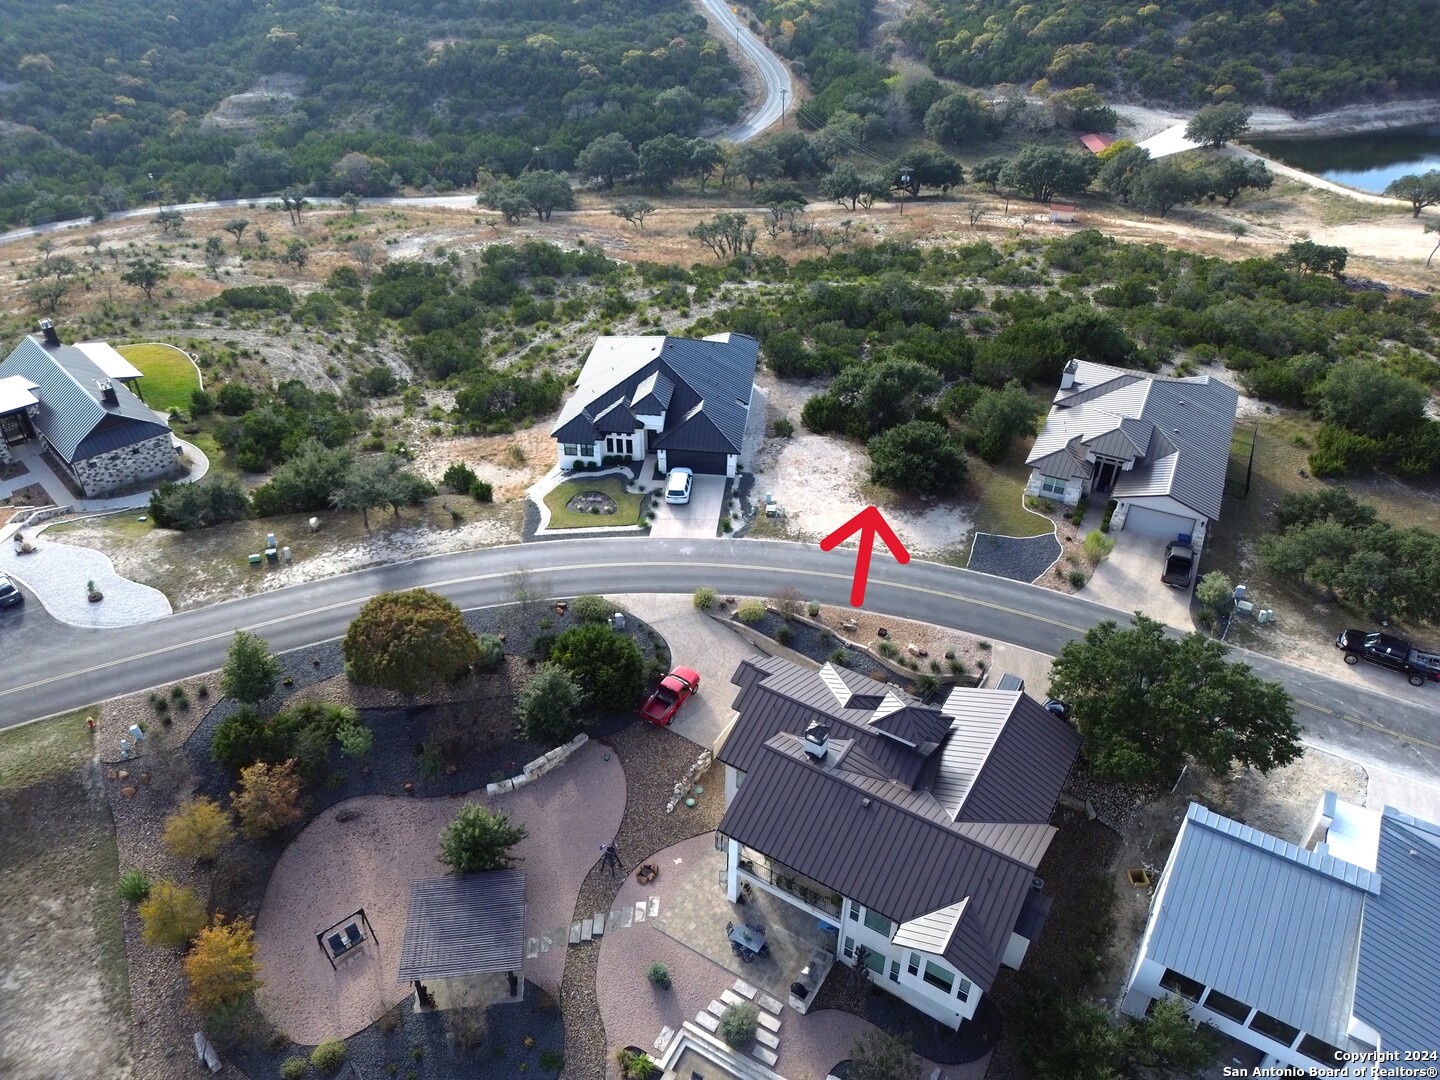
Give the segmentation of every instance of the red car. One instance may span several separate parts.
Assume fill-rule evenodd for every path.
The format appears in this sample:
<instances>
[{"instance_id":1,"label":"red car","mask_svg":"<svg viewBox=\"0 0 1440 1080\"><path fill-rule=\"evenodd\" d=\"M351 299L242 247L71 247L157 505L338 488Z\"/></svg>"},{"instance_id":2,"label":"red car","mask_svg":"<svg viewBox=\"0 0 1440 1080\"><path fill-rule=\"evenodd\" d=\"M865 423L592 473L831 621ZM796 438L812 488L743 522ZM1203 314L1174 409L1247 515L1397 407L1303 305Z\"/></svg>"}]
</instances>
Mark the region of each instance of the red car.
<instances>
[{"instance_id":1,"label":"red car","mask_svg":"<svg viewBox=\"0 0 1440 1080\"><path fill-rule=\"evenodd\" d=\"M698 692L700 684L700 675L690 668L677 666L661 680L660 685L642 707L641 714L646 720L658 726L668 726L683 703L692 695Z\"/></svg>"}]
</instances>

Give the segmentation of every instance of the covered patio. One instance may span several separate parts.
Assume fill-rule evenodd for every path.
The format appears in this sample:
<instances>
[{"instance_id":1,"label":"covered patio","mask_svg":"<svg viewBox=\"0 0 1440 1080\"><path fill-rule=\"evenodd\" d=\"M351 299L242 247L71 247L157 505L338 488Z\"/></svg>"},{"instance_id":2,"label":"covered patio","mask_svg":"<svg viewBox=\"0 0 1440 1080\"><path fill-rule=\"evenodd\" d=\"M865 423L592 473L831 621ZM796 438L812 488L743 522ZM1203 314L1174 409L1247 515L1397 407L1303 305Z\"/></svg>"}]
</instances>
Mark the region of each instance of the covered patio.
<instances>
[{"instance_id":1,"label":"covered patio","mask_svg":"<svg viewBox=\"0 0 1440 1080\"><path fill-rule=\"evenodd\" d=\"M525 923L525 874L519 869L504 870L415 881L411 885L405 932L397 981L411 983L416 993L415 1008L444 1010L523 1000L523 969L526 940Z\"/></svg>"}]
</instances>

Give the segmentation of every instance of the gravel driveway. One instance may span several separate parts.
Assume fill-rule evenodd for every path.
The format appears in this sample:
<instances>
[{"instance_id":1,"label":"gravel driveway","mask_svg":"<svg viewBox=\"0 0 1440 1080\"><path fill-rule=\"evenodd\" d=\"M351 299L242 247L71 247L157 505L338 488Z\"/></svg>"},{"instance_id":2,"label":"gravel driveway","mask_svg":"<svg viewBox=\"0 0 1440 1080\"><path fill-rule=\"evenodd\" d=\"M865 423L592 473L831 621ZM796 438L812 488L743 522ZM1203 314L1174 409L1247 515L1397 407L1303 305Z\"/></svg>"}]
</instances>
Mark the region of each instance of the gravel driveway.
<instances>
[{"instance_id":1,"label":"gravel driveway","mask_svg":"<svg viewBox=\"0 0 1440 1080\"><path fill-rule=\"evenodd\" d=\"M156 620L172 614L171 604L164 594L155 589L121 577L116 573L109 557L98 551L48 540L42 533L34 539L36 550L26 555L17 554L12 544L0 545L0 569L28 587L52 616L60 622L84 628L117 628ZM105 599L95 603L88 602L86 584L92 580Z\"/></svg>"},{"instance_id":2,"label":"gravel driveway","mask_svg":"<svg viewBox=\"0 0 1440 1080\"><path fill-rule=\"evenodd\" d=\"M1028 583L1035 581L1062 555L1061 545L1053 534L1022 538L979 532L974 537L968 569L978 572Z\"/></svg>"}]
</instances>

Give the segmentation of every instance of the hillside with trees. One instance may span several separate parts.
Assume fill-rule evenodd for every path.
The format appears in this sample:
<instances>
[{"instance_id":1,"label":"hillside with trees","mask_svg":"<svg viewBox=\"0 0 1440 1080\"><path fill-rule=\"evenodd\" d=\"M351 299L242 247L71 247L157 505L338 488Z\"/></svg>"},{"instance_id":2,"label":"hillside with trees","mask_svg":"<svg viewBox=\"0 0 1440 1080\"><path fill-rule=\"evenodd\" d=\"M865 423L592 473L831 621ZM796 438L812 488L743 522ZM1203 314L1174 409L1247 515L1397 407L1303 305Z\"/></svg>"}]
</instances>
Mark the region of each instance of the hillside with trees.
<instances>
[{"instance_id":1,"label":"hillside with trees","mask_svg":"<svg viewBox=\"0 0 1440 1080\"><path fill-rule=\"evenodd\" d=\"M687 0L546 0L410 5L393 0L365 0L340 11L312 0L284 0L261 7L227 0L196 6L119 1L102 5L28 5L22 22L8 25L0 45L0 227L98 215L150 200L251 197L297 185L321 194L383 195L401 186L450 188L474 184L478 172L518 174L537 155L547 167L568 169L581 149L600 135L618 132L636 144L669 132L688 137L735 116L741 104L737 68Z\"/></svg>"},{"instance_id":2,"label":"hillside with trees","mask_svg":"<svg viewBox=\"0 0 1440 1080\"><path fill-rule=\"evenodd\" d=\"M1411 0L1380 0L1374 3L1312 3L1307 0L1277 0L1262 5L1241 0L1181 0L1173 4L1121 4L1108 0L1082 5L1053 0L1022 4L986 0L922 0L901 25L902 39L921 50L935 72L975 86L1045 80L1055 87L1090 86L1139 99L1184 104L1230 100L1271 104L1303 114L1350 102L1432 94L1440 87L1440 67L1426 17L1434 7Z\"/></svg>"}]
</instances>

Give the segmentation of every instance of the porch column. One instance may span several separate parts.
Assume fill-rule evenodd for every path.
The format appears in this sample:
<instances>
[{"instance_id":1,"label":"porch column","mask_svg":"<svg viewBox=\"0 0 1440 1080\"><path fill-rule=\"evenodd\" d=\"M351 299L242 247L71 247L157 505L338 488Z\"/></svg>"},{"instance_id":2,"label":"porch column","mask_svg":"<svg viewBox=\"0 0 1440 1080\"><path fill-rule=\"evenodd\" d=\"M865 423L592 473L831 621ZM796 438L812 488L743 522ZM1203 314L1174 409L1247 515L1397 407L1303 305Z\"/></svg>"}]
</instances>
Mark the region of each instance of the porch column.
<instances>
[{"instance_id":1,"label":"porch column","mask_svg":"<svg viewBox=\"0 0 1440 1080\"><path fill-rule=\"evenodd\" d=\"M730 838L727 842L726 853L727 859L726 884L727 898L732 903L738 902L739 894L738 864L740 844L736 841Z\"/></svg>"}]
</instances>

